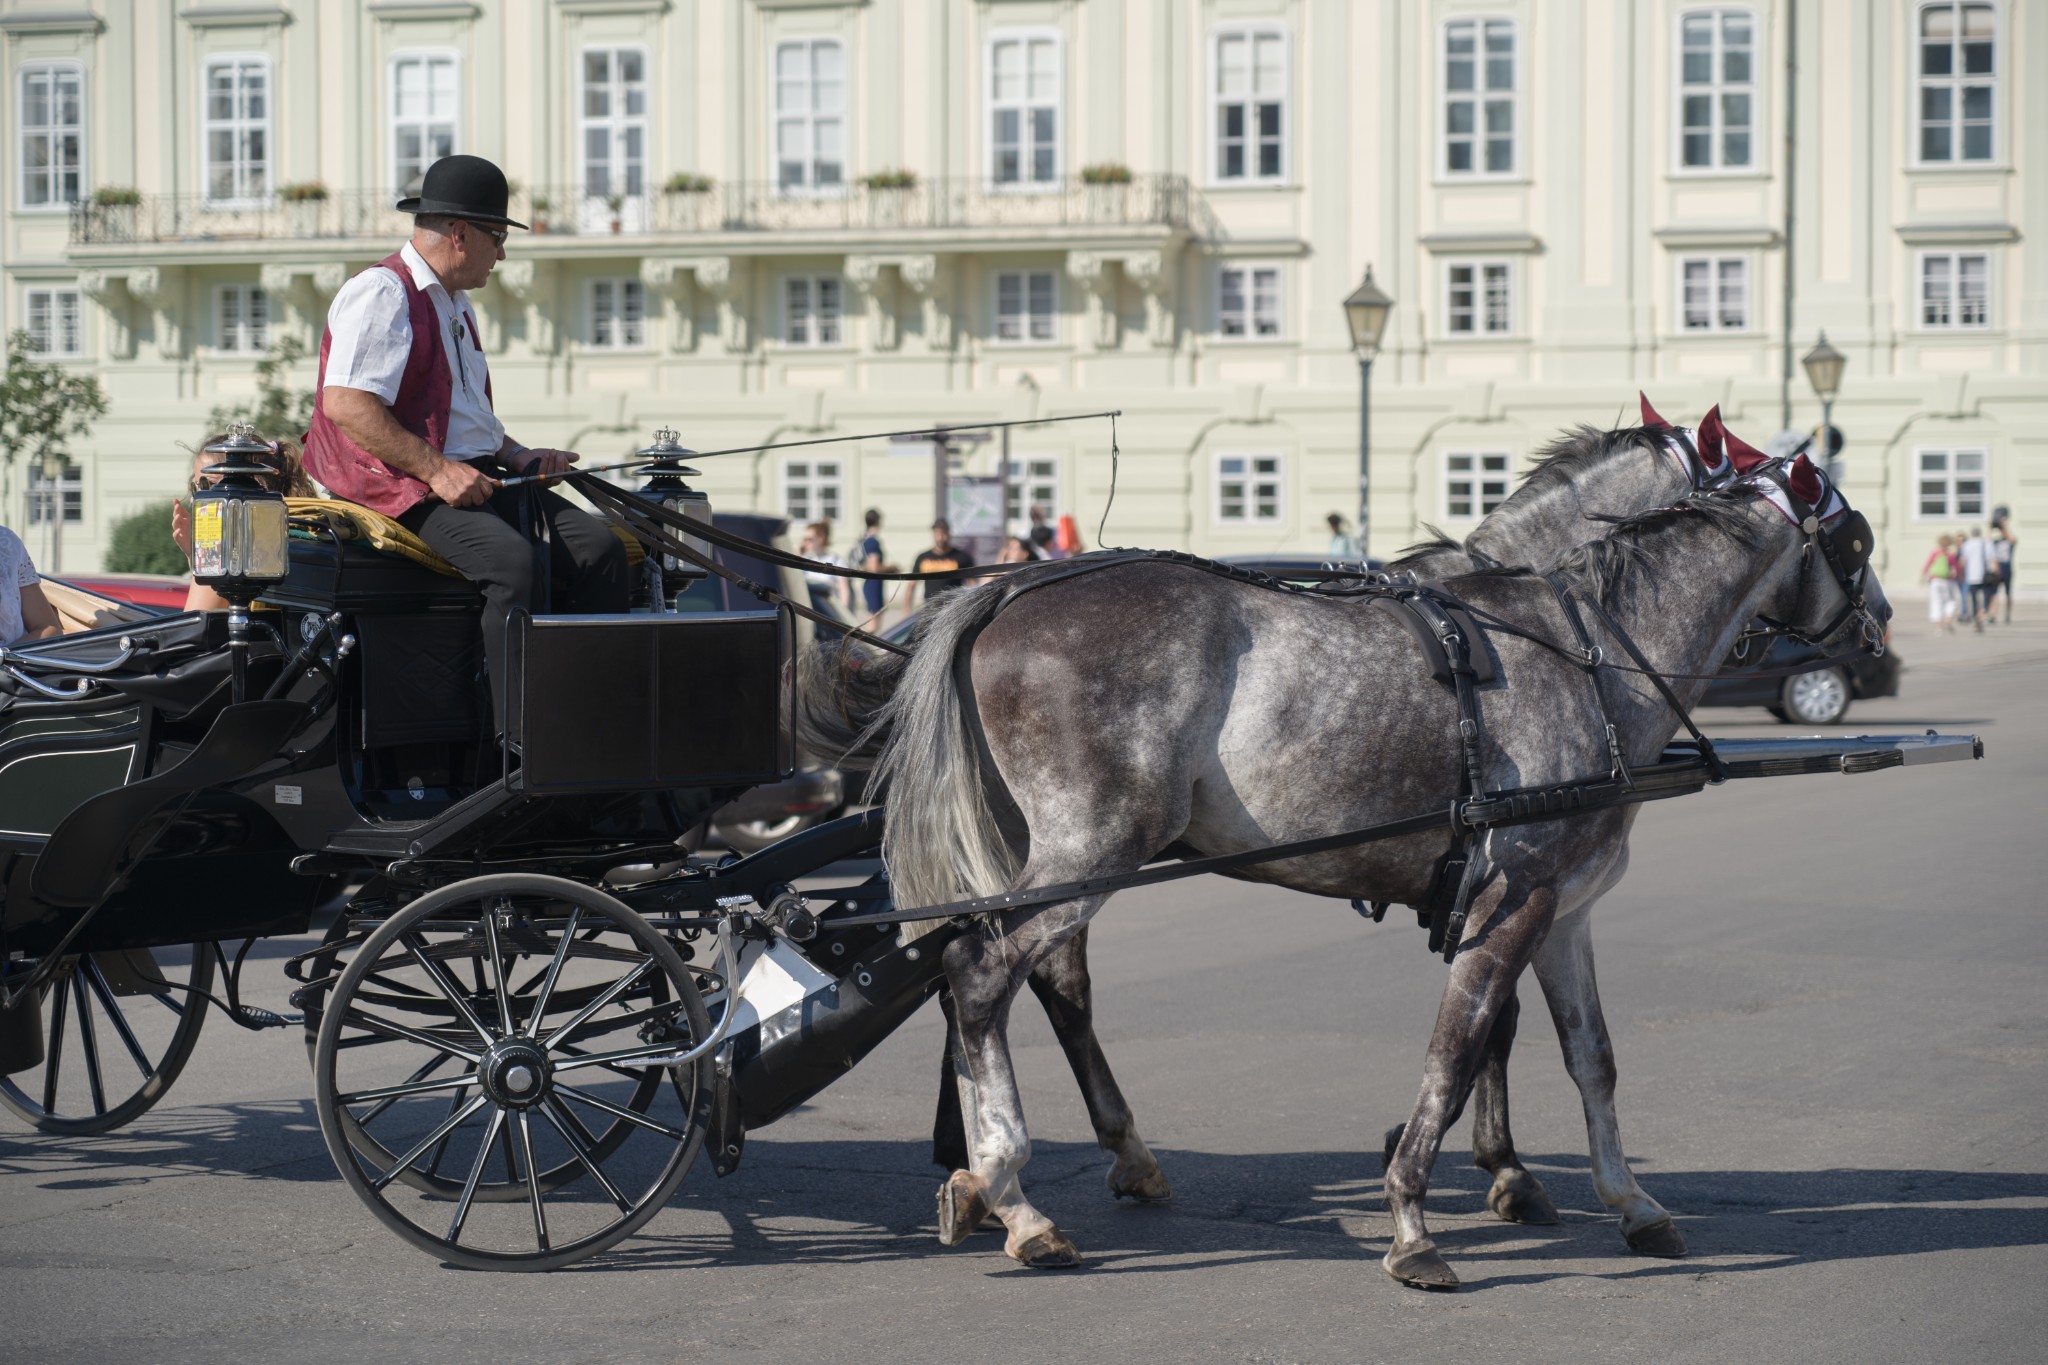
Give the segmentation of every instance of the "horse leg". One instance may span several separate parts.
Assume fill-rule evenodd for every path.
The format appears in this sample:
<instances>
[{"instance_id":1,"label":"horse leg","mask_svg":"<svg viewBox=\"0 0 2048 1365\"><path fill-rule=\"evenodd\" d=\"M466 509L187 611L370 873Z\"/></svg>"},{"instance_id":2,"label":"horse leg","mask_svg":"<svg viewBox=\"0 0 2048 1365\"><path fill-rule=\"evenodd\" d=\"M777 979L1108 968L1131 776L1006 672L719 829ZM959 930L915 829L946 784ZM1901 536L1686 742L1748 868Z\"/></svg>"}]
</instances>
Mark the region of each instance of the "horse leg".
<instances>
[{"instance_id":1,"label":"horse leg","mask_svg":"<svg viewBox=\"0 0 2048 1365\"><path fill-rule=\"evenodd\" d=\"M1559 1035L1566 1067L1581 1094L1587 1124L1593 1182L1603 1205L1618 1212L1626 1243L1638 1253L1662 1257L1683 1257L1687 1248L1668 1213L1639 1187L1627 1163L1619 1137L1614 1098L1617 1075L1612 1046L1598 996L1590 934L1590 904L1558 923L1535 955L1534 966Z\"/></svg>"},{"instance_id":2,"label":"horse leg","mask_svg":"<svg viewBox=\"0 0 2048 1365\"><path fill-rule=\"evenodd\" d=\"M1544 884L1516 893L1498 873L1492 886L1482 890L1449 974L1427 1055L1422 1089L1386 1171L1385 1187L1397 1234L1382 1264L1395 1279L1425 1289L1453 1289L1460 1283L1427 1234L1424 1209L1430 1174L1444 1134L1479 1071L1495 1020L1512 994L1515 981L1555 907L1555 893Z\"/></svg>"},{"instance_id":3,"label":"horse leg","mask_svg":"<svg viewBox=\"0 0 2048 1365\"><path fill-rule=\"evenodd\" d=\"M1475 1165L1495 1176L1487 1197L1487 1206L1504 1221L1536 1225L1554 1225L1561 1220L1540 1181L1521 1162L1514 1145L1509 1122L1506 1066L1516 1034L1520 1009L1518 995L1511 992L1489 1031L1485 1053L1468 1097L1461 1096L1446 1125L1453 1126L1462 1114L1467 1097L1474 1103L1473 1153ZM1383 1141L1383 1168L1390 1166L1406 1124L1390 1127Z\"/></svg>"},{"instance_id":4,"label":"horse leg","mask_svg":"<svg viewBox=\"0 0 2048 1365\"><path fill-rule=\"evenodd\" d=\"M1106 1182L1116 1199L1132 1198L1144 1204L1171 1200L1172 1189L1147 1145L1138 1134L1131 1111L1108 1065L1092 1025L1092 985L1086 961L1086 925L1051 950L1031 971L1028 982L1046 1012L1079 1086L1100 1146L1115 1157Z\"/></svg>"}]
</instances>

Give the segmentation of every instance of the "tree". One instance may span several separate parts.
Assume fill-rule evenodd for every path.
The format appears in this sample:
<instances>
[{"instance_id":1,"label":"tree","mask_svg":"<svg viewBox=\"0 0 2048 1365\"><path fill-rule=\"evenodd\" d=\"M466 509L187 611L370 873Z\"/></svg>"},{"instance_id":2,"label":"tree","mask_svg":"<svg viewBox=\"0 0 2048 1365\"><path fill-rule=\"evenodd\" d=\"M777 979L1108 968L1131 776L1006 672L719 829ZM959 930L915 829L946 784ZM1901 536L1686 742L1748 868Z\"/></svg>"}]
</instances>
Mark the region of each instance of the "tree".
<instances>
[{"instance_id":1,"label":"tree","mask_svg":"<svg viewBox=\"0 0 2048 1365\"><path fill-rule=\"evenodd\" d=\"M309 355L308 347L298 337L285 337L271 347L257 367L258 391L253 402L215 407L208 417L210 432L223 431L234 422L248 422L264 439L299 439L310 426L316 395L312 388L292 389L288 381L290 370Z\"/></svg>"},{"instance_id":2,"label":"tree","mask_svg":"<svg viewBox=\"0 0 2048 1365\"><path fill-rule=\"evenodd\" d=\"M10 474L16 457L26 457L32 473L40 474L53 488L50 515L51 538L50 569L60 569L59 538L62 526L61 479L71 455L71 441L88 433L94 420L106 414L108 403L96 377L69 372L60 365L42 361L32 335L18 330L9 337L7 363L0 381L0 459Z\"/></svg>"},{"instance_id":3,"label":"tree","mask_svg":"<svg viewBox=\"0 0 2048 1365\"><path fill-rule=\"evenodd\" d=\"M181 575L189 572L190 566L171 536L172 501L168 499L148 504L116 520L111 527L104 562L105 571L113 573L139 573Z\"/></svg>"}]
</instances>

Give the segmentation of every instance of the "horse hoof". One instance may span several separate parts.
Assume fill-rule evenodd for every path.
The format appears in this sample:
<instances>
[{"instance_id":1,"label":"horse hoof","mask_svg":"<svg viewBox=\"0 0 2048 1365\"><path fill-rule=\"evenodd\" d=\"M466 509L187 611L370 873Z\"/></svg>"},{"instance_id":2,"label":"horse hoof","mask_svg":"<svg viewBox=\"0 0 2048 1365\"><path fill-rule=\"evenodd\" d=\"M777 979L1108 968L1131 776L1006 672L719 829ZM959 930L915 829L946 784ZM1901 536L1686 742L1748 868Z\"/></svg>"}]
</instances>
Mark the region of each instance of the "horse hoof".
<instances>
[{"instance_id":1,"label":"horse hoof","mask_svg":"<svg viewBox=\"0 0 2048 1365\"><path fill-rule=\"evenodd\" d=\"M1076 1245L1055 1227L1041 1232L1015 1245L1006 1247L1006 1252L1025 1266L1036 1269L1080 1268L1084 1263Z\"/></svg>"},{"instance_id":2,"label":"horse hoof","mask_svg":"<svg viewBox=\"0 0 2048 1365\"><path fill-rule=\"evenodd\" d=\"M979 1227L990 1212L988 1184L968 1171L956 1171L941 1186L937 1197L939 1240L947 1247L960 1245Z\"/></svg>"},{"instance_id":3,"label":"horse hoof","mask_svg":"<svg viewBox=\"0 0 2048 1365\"><path fill-rule=\"evenodd\" d=\"M1120 1167L1113 1167L1107 1178L1108 1188L1117 1200L1132 1199L1141 1204L1155 1204L1170 1202L1174 1195L1169 1181L1155 1165L1148 1174L1135 1178Z\"/></svg>"},{"instance_id":4,"label":"horse hoof","mask_svg":"<svg viewBox=\"0 0 2048 1365\"><path fill-rule=\"evenodd\" d=\"M1538 1180L1525 1169L1500 1172L1487 1196L1487 1206L1502 1220L1512 1223L1547 1226L1560 1223L1559 1214Z\"/></svg>"},{"instance_id":5,"label":"horse hoof","mask_svg":"<svg viewBox=\"0 0 2048 1365\"><path fill-rule=\"evenodd\" d=\"M1624 1234L1629 1247L1638 1254L1662 1258L1683 1258L1687 1253L1687 1246L1672 1220L1667 1216L1641 1228Z\"/></svg>"},{"instance_id":6,"label":"horse hoof","mask_svg":"<svg viewBox=\"0 0 2048 1365\"><path fill-rule=\"evenodd\" d=\"M1460 1283L1452 1269L1438 1252L1433 1240L1423 1239L1415 1242L1393 1245L1383 1260L1383 1267L1394 1279L1410 1286L1435 1291L1457 1290Z\"/></svg>"},{"instance_id":7,"label":"horse hoof","mask_svg":"<svg viewBox=\"0 0 2048 1365\"><path fill-rule=\"evenodd\" d=\"M1389 1128L1385 1134L1383 1150L1383 1172L1390 1167L1400 1141L1405 1131L1405 1123Z\"/></svg>"}]
</instances>

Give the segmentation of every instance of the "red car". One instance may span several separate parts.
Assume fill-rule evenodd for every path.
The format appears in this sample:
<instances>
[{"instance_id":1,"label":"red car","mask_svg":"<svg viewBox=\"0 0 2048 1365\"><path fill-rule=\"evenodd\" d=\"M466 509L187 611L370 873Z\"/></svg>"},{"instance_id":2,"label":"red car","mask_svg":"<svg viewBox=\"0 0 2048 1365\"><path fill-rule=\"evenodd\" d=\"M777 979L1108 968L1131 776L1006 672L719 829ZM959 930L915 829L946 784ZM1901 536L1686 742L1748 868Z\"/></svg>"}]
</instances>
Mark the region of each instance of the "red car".
<instances>
[{"instance_id":1,"label":"red car","mask_svg":"<svg viewBox=\"0 0 2048 1365\"><path fill-rule=\"evenodd\" d=\"M148 574L104 573L85 575L64 575L57 580L99 595L143 607L182 610L189 590L189 580L181 576Z\"/></svg>"}]
</instances>

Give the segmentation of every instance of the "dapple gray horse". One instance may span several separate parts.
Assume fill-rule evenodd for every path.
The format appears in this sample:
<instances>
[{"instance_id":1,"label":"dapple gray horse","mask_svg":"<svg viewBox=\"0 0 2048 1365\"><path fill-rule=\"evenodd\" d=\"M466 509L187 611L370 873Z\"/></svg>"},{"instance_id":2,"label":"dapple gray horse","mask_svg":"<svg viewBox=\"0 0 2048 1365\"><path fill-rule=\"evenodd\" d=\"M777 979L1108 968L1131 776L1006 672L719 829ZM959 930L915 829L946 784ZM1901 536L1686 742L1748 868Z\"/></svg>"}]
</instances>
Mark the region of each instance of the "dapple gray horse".
<instances>
[{"instance_id":1,"label":"dapple gray horse","mask_svg":"<svg viewBox=\"0 0 2048 1365\"><path fill-rule=\"evenodd\" d=\"M1741 444L1726 433L1715 408L1694 432L1679 431L1643 400L1641 426L1604 431L1583 425L1550 443L1501 506L1483 518L1462 544L1441 538L1413 549L1389 566L1391 572L1436 580L1482 567L1545 565L1598 532L1601 521L1637 514L1726 480L1732 472L1727 446ZM1172 1187L1142 1138L1094 1032L1085 926L1035 964L1029 981L1075 1074L1098 1144L1115 1158L1106 1178L1111 1193L1152 1203L1169 1199ZM848 650L833 656L817 651L805 657L799 716L806 749L872 763L887 732L876 720L903 675L902 659ZM1506 1070L1520 1010L1512 995L1496 1022L1472 1091L1474 1163L1494 1177L1486 1205L1505 1221L1552 1225L1559 1220L1545 1190L1516 1154L1509 1121ZM968 1161L955 1072L960 1068L957 1024L949 995L942 999L948 1030L933 1157L950 1171ZM1401 1128L1389 1131L1384 1155L1390 1162Z\"/></svg>"},{"instance_id":2,"label":"dapple gray horse","mask_svg":"<svg viewBox=\"0 0 2048 1365\"><path fill-rule=\"evenodd\" d=\"M1420 671L1401 628L1359 600L1284 595L1157 561L1111 568L1006 600L1000 585L951 594L933 616L888 708L889 737L879 770L892 796L884 849L898 904L908 907L1131 870L1175 844L1209 855L1246 850L1443 808L1458 788L1457 717L1449 692ZM1533 960L1586 1109L1596 1190L1634 1248L1656 1255L1683 1252L1668 1214L1638 1187L1623 1158L1613 1109L1613 1060L1592 975L1589 908L1622 874L1633 807L1485 834L1477 848L1484 867L1428 1051L1423 1088L1387 1173L1397 1236L1383 1263L1397 1279L1430 1287L1457 1284L1426 1234L1422 1202L1444 1127L1471 1084L1493 1025L1523 967ZM1574 591L1601 603L1662 671L1704 675L1759 611L1802 631L1849 638L1862 616L1802 531L1758 493L1758 477L1631 520L1559 562ZM1074 1245L1026 1199L1018 1177L1030 1151L1005 1034L1011 1000L1039 963L1078 933L1105 899L1091 897L999 915L987 934L960 935L944 951L969 1081L964 1097L971 1161L940 1188L941 1240L957 1244L992 1210L1008 1229L1006 1251L1028 1265L1076 1264ZM1607 773L1601 701L1632 764L1655 762L1678 720L1645 678L1610 668L1590 677L1562 650L1495 632L1497 682L1480 696L1487 787L1528 787ZM1322 895L1419 902L1450 836L1431 833L1250 869L1238 875ZM1473 607L1559 642L1574 638L1547 584L1522 572L1497 571L1455 578L1448 586ZM1350 783L1329 778L1331 748L1370 757ZM984 770L966 708L976 710L994 770ZM1890 612L1866 569L1858 582L1881 615ZM998 804L1022 821L1021 839L1004 837ZM1688 705L1705 684L1684 679L1673 685ZM965 671L954 655L971 638Z\"/></svg>"}]
</instances>

